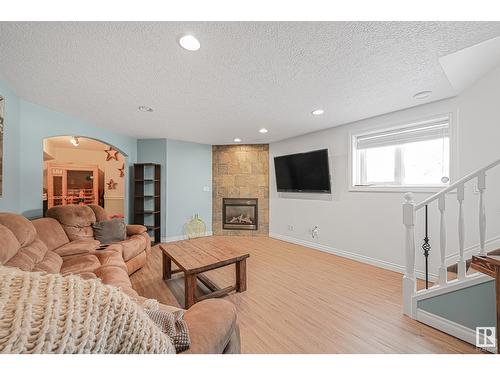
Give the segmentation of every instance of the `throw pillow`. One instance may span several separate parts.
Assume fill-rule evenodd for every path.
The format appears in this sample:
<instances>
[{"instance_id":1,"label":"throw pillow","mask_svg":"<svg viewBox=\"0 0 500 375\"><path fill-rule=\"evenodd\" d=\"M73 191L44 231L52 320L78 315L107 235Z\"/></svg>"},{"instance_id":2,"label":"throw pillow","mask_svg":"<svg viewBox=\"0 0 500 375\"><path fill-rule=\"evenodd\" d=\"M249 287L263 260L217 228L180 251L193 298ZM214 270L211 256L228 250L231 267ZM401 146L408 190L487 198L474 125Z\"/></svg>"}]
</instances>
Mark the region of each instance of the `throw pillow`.
<instances>
[{"instance_id":1,"label":"throw pillow","mask_svg":"<svg viewBox=\"0 0 500 375\"><path fill-rule=\"evenodd\" d=\"M101 242L101 244L110 244L110 243L122 241L126 239L126 226L124 223L123 219L111 219L111 220L99 222L92 224L95 239Z\"/></svg>"}]
</instances>

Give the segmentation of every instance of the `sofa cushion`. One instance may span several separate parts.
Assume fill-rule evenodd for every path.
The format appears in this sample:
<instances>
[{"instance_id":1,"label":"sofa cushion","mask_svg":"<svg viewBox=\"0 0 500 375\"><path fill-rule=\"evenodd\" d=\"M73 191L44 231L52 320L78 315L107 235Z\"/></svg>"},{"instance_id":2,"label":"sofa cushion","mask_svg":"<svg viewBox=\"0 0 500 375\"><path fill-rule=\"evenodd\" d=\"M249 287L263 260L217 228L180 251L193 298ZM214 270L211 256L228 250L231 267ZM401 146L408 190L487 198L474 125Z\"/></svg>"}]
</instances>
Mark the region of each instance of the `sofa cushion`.
<instances>
[{"instance_id":1,"label":"sofa cushion","mask_svg":"<svg viewBox=\"0 0 500 375\"><path fill-rule=\"evenodd\" d=\"M87 205L88 207L92 209L96 218L97 223L98 222L110 220L110 218L104 208L98 205L90 204L92 205Z\"/></svg>"},{"instance_id":2,"label":"sofa cushion","mask_svg":"<svg viewBox=\"0 0 500 375\"><path fill-rule=\"evenodd\" d=\"M62 258L58 255L51 251L48 251L42 261L34 265L33 271L39 271L54 274L59 273L63 262Z\"/></svg>"},{"instance_id":3,"label":"sofa cushion","mask_svg":"<svg viewBox=\"0 0 500 375\"><path fill-rule=\"evenodd\" d=\"M127 267L121 255L121 252L110 250L101 250L94 253L94 254L98 259L102 267L103 266L111 266L118 267L127 272Z\"/></svg>"},{"instance_id":4,"label":"sofa cushion","mask_svg":"<svg viewBox=\"0 0 500 375\"><path fill-rule=\"evenodd\" d=\"M96 240L103 244L110 244L110 243L122 241L126 239L126 227L123 219L112 219L110 220L93 223L92 226L94 232L94 236Z\"/></svg>"},{"instance_id":5,"label":"sofa cushion","mask_svg":"<svg viewBox=\"0 0 500 375\"><path fill-rule=\"evenodd\" d=\"M19 242L13 233L4 225L0 224L0 245L1 243L0 252L0 264L4 264L17 254L21 246Z\"/></svg>"},{"instance_id":6,"label":"sofa cushion","mask_svg":"<svg viewBox=\"0 0 500 375\"><path fill-rule=\"evenodd\" d=\"M64 275L71 274L79 274L85 272L90 272L95 273L101 265L98 259L95 255L90 254L86 254L64 259L61 269L61 273Z\"/></svg>"},{"instance_id":7,"label":"sofa cushion","mask_svg":"<svg viewBox=\"0 0 500 375\"><path fill-rule=\"evenodd\" d=\"M94 239L93 230L91 225L97 221L93 210L87 206L73 205L66 205L64 206L56 206L49 209L46 214L48 217L56 219L62 226L70 241L85 239Z\"/></svg>"},{"instance_id":8,"label":"sofa cushion","mask_svg":"<svg viewBox=\"0 0 500 375\"><path fill-rule=\"evenodd\" d=\"M0 215L0 223L8 228L12 232L19 242L21 246L27 245L34 241L37 234L34 226L29 220L22 216L17 214L2 212Z\"/></svg>"},{"instance_id":9,"label":"sofa cushion","mask_svg":"<svg viewBox=\"0 0 500 375\"><path fill-rule=\"evenodd\" d=\"M95 240L87 239L78 240L72 241L59 247L53 250L54 252L63 257L66 257L81 254L86 254L92 252L97 249L100 245L99 241Z\"/></svg>"},{"instance_id":10,"label":"sofa cushion","mask_svg":"<svg viewBox=\"0 0 500 375\"><path fill-rule=\"evenodd\" d=\"M49 250L53 250L67 244L69 240L63 228L59 222L52 218L41 218L32 221L37 233L39 238L43 241Z\"/></svg>"},{"instance_id":11,"label":"sofa cushion","mask_svg":"<svg viewBox=\"0 0 500 375\"><path fill-rule=\"evenodd\" d=\"M112 285L121 288L128 288L133 289L127 272L120 267L108 266L103 266L96 270L97 277L101 279L104 284Z\"/></svg>"},{"instance_id":12,"label":"sofa cushion","mask_svg":"<svg viewBox=\"0 0 500 375\"><path fill-rule=\"evenodd\" d=\"M196 304L186 311L184 317L190 331L191 343L190 349L182 353L188 353L199 354L203 353L208 354L218 354L222 353L231 339L236 326L236 310L233 304L227 301L220 299L207 299Z\"/></svg>"},{"instance_id":13,"label":"sofa cushion","mask_svg":"<svg viewBox=\"0 0 500 375\"><path fill-rule=\"evenodd\" d=\"M125 261L127 261L133 258L145 250L146 246L146 239L141 235L135 235L130 237L125 240L120 242L120 245L122 245L123 253L123 257Z\"/></svg>"},{"instance_id":14,"label":"sofa cushion","mask_svg":"<svg viewBox=\"0 0 500 375\"><path fill-rule=\"evenodd\" d=\"M147 228L145 226L136 224L130 224L132 225L127 225L126 228L127 236L133 236L131 235L141 234L147 232Z\"/></svg>"}]
</instances>

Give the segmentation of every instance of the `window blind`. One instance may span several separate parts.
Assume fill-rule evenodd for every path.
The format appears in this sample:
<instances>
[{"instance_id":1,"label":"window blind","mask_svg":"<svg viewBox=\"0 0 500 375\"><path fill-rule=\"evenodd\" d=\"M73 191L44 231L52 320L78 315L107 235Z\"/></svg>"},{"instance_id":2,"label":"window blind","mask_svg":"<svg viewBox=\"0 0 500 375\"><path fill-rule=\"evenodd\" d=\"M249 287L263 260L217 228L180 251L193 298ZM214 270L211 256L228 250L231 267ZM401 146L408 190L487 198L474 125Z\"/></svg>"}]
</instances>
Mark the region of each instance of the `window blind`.
<instances>
[{"instance_id":1,"label":"window blind","mask_svg":"<svg viewBox=\"0 0 500 375\"><path fill-rule=\"evenodd\" d=\"M363 149L396 145L428 140L439 139L449 137L449 118L445 117L401 128L362 135L356 137L356 146L358 150Z\"/></svg>"}]
</instances>

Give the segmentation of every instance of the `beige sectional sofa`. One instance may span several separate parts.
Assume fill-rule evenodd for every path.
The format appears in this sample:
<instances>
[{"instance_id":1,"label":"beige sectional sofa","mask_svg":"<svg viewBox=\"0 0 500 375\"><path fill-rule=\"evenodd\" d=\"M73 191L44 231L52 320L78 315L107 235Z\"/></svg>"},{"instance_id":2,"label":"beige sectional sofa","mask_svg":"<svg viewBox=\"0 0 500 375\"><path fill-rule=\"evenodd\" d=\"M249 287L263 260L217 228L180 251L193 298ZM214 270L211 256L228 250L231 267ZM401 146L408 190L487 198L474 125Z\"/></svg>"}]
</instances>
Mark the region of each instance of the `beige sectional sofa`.
<instances>
[{"instance_id":1,"label":"beige sectional sofa","mask_svg":"<svg viewBox=\"0 0 500 375\"><path fill-rule=\"evenodd\" d=\"M11 213L0 213L0 264L17 268L27 271L68 274L75 274L85 279L98 277L103 283L118 287L140 305L146 300L132 288L128 275L144 265L151 250L151 244L143 226L130 226L127 240L107 246L104 250L99 249L100 245L92 236L88 225L90 221L105 218L89 214L94 209L100 214L105 215L99 208L91 208L83 206L65 206L60 208L50 210L50 217L30 221L22 216ZM184 353L240 353L240 341L235 309L231 303L218 299L201 301L185 312L185 319L188 325L191 338L191 348ZM173 306L160 305L161 310L170 311L179 309Z\"/></svg>"}]
</instances>

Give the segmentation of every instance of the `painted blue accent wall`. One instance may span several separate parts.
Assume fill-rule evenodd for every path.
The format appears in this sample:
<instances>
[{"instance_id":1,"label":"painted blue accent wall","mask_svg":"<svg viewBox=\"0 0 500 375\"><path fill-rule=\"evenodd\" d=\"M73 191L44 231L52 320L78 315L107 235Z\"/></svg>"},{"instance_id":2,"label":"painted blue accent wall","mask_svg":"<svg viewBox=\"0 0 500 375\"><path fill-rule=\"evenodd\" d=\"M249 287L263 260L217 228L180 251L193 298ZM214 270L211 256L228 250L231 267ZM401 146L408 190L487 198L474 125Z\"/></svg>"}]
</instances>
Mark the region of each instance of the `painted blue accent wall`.
<instances>
[{"instance_id":1,"label":"painted blue accent wall","mask_svg":"<svg viewBox=\"0 0 500 375\"><path fill-rule=\"evenodd\" d=\"M167 139L139 139L137 142L137 163L155 163L161 165L161 204L162 208L161 227L161 237L167 237L167 211L166 178L167 156Z\"/></svg>"},{"instance_id":2,"label":"painted blue accent wall","mask_svg":"<svg viewBox=\"0 0 500 375\"><path fill-rule=\"evenodd\" d=\"M163 210L161 234L163 238L179 237L185 234L184 227L187 221L196 213L206 224L207 232L212 232L212 209L211 180L212 156L211 145L165 139L138 139L137 144L137 159L139 163L151 162L161 164L162 168L162 204ZM208 187L208 191L204 191L204 187Z\"/></svg>"},{"instance_id":3,"label":"painted blue accent wall","mask_svg":"<svg viewBox=\"0 0 500 375\"><path fill-rule=\"evenodd\" d=\"M170 237L184 235L184 225L194 214L198 214L200 218L205 222L207 232L212 232L212 226L212 149L211 145L179 141L168 139L167 144L167 220L168 225L166 234ZM208 187L208 191L203 191L203 187Z\"/></svg>"},{"instance_id":4,"label":"painted blue accent wall","mask_svg":"<svg viewBox=\"0 0 500 375\"><path fill-rule=\"evenodd\" d=\"M18 212L20 199L19 183L20 169L20 165L19 161L20 155L20 134L19 111L19 99L16 94L12 91L4 81L0 81L0 95L5 98L5 117L3 143L3 193L0 199L0 211L5 211Z\"/></svg>"},{"instance_id":5,"label":"painted blue accent wall","mask_svg":"<svg viewBox=\"0 0 500 375\"><path fill-rule=\"evenodd\" d=\"M130 165L136 161L137 151L137 139L105 129L97 127L92 124L29 102L20 100L20 148L23 152L20 152L20 190L21 196L19 212L28 217L36 217L41 215L42 205L41 199L43 179L43 139L47 137L66 135L75 135L93 138L112 145L127 156L126 166L128 173L124 174L126 187L125 196L130 198L125 200L125 215L130 218L129 211L131 194L129 194L132 188L130 184Z\"/></svg>"},{"instance_id":6,"label":"painted blue accent wall","mask_svg":"<svg viewBox=\"0 0 500 375\"><path fill-rule=\"evenodd\" d=\"M43 158L43 139L47 137L66 135L76 135L94 138L114 146L127 156L127 165L129 173L126 173L125 179L126 189L125 196L130 198L125 200L125 212L128 217L132 194L128 194L132 188L129 177L130 173L130 165L136 161L137 153L137 139L98 127L92 124L68 115L63 114L18 98L5 82L0 81L0 94L6 98L6 118L4 138L4 185L5 193L0 200L0 210L20 213L30 218L42 216Z\"/></svg>"}]
</instances>

